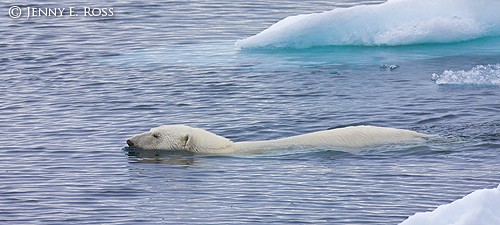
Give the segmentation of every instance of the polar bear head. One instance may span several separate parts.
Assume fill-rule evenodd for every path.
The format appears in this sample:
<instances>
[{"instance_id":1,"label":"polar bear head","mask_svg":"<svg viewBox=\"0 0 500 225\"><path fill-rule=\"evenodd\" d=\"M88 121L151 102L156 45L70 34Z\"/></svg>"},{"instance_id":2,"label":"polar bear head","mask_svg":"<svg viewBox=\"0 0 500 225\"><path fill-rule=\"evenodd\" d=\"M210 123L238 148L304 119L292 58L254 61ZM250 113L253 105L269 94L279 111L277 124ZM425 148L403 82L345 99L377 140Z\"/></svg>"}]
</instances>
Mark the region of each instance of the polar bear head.
<instances>
[{"instance_id":1,"label":"polar bear head","mask_svg":"<svg viewBox=\"0 0 500 225\"><path fill-rule=\"evenodd\" d=\"M215 152L221 152L228 151L231 147L233 143L228 139L202 129L189 127L184 125L164 125L159 127L153 128L148 132L136 135L126 141L129 147L147 150L180 150L194 152L206 153Z\"/></svg>"}]
</instances>

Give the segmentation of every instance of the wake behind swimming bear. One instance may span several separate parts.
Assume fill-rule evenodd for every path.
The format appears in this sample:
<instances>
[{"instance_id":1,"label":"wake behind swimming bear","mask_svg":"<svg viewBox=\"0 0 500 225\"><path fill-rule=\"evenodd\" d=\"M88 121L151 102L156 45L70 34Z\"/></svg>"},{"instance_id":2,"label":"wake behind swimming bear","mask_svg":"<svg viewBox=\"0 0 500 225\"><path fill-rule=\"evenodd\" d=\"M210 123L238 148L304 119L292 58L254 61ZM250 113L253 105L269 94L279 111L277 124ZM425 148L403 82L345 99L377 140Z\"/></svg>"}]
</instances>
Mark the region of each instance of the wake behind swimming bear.
<instances>
[{"instance_id":1,"label":"wake behind swimming bear","mask_svg":"<svg viewBox=\"0 0 500 225\"><path fill-rule=\"evenodd\" d=\"M405 142L422 140L431 136L413 131L401 129L370 126L354 126L322 131L273 140L257 141L235 142L223 137L199 128L195 128L183 125L164 125L159 127L153 128L148 132L136 135L126 141L129 147L147 150L178 150L206 154L222 154L242 152L248 152L269 149L276 149L294 147L342 147L355 148L376 145L402 143Z\"/></svg>"}]
</instances>

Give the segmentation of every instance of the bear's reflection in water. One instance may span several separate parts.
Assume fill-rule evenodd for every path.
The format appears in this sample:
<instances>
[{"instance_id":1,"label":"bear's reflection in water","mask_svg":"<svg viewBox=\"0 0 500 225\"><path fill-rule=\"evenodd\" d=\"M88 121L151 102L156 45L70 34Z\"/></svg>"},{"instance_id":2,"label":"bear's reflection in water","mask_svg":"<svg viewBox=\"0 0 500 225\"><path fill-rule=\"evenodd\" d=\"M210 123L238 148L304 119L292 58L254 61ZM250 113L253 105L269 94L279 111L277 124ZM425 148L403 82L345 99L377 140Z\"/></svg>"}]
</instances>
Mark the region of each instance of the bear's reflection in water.
<instances>
[{"instance_id":1,"label":"bear's reflection in water","mask_svg":"<svg viewBox=\"0 0 500 225\"><path fill-rule=\"evenodd\" d=\"M194 157L194 154L189 152L183 151L178 151L156 150L147 150L137 149L125 147L123 149L129 157L131 163L137 163L160 164L183 165L187 166L192 165L198 162L198 158Z\"/></svg>"}]
</instances>

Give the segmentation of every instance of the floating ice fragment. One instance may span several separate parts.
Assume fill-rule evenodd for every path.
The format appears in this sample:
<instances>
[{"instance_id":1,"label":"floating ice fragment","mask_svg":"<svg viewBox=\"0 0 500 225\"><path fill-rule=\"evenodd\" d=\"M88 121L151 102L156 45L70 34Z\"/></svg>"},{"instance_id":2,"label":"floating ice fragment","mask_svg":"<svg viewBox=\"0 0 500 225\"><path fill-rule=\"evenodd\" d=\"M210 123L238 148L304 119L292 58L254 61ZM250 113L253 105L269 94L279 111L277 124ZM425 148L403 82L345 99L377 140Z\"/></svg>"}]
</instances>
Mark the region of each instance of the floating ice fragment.
<instances>
[{"instance_id":1,"label":"floating ice fragment","mask_svg":"<svg viewBox=\"0 0 500 225\"><path fill-rule=\"evenodd\" d=\"M401 223L399 225L430 225L428 224L437 225L496 225L500 224L500 184L497 188L477 190L464 197L449 204L441 205L431 212L417 213Z\"/></svg>"},{"instance_id":2,"label":"floating ice fragment","mask_svg":"<svg viewBox=\"0 0 500 225\"><path fill-rule=\"evenodd\" d=\"M397 69L401 66L397 65L390 65L389 68L390 71L392 71Z\"/></svg>"},{"instance_id":3,"label":"floating ice fragment","mask_svg":"<svg viewBox=\"0 0 500 225\"><path fill-rule=\"evenodd\" d=\"M468 71L462 70L456 71L450 70L446 70L441 74L432 73L431 79L437 83L435 84L446 85L500 85L500 64L491 65L489 64L487 65L479 65L474 67Z\"/></svg>"},{"instance_id":4,"label":"floating ice fragment","mask_svg":"<svg viewBox=\"0 0 500 225\"><path fill-rule=\"evenodd\" d=\"M348 8L339 8L319 13L305 14L288 17L274 24L258 34L236 42L236 47L243 49L268 48L307 48L317 46L342 46L346 45L367 46L374 46L385 45L389 46L423 44L430 43L451 43L500 35L500 1L494 0L390 0L384 3L376 5L360 5Z\"/></svg>"},{"instance_id":5,"label":"floating ice fragment","mask_svg":"<svg viewBox=\"0 0 500 225\"><path fill-rule=\"evenodd\" d=\"M382 64L384 65L380 65L379 68L379 70L383 70L384 72L388 67L390 71L393 71L399 68L401 66L397 65L394 65L394 64L387 66L389 65Z\"/></svg>"}]
</instances>

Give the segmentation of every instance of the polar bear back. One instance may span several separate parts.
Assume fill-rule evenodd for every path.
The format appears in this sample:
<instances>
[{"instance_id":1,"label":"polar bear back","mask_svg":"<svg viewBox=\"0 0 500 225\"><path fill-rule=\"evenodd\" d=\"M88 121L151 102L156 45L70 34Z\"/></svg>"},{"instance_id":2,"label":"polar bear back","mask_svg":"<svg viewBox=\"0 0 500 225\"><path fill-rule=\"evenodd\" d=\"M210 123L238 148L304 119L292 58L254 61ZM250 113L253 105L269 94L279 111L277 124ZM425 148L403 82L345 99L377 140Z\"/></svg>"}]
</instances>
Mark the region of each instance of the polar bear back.
<instances>
[{"instance_id":1,"label":"polar bear back","mask_svg":"<svg viewBox=\"0 0 500 225\"><path fill-rule=\"evenodd\" d=\"M373 145L377 145L398 143L421 139L424 138L429 137L429 135L424 134L413 131L401 129L370 126L353 126L349 127L341 128L330 130L321 131L275 140L277 145L300 146L327 146L350 147L363 147Z\"/></svg>"},{"instance_id":2,"label":"polar bear back","mask_svg":"<svg viewBox=\"0 0 500 225\"><path fill-rule=\"evenodd\" d=\"M280 149L292 147L363 147L372 145L391 144L419 140L431 136L408 130L370 126L355 126L322 131L274 140L260 141L233 142L228 139L205 130L182 125L168 125L151 129L151 131L136 135L126 141L129 147L145 149L146 150L178 150L208 154L214 154L244 152L269 149Z\"/></svg>"}]
</instances>

